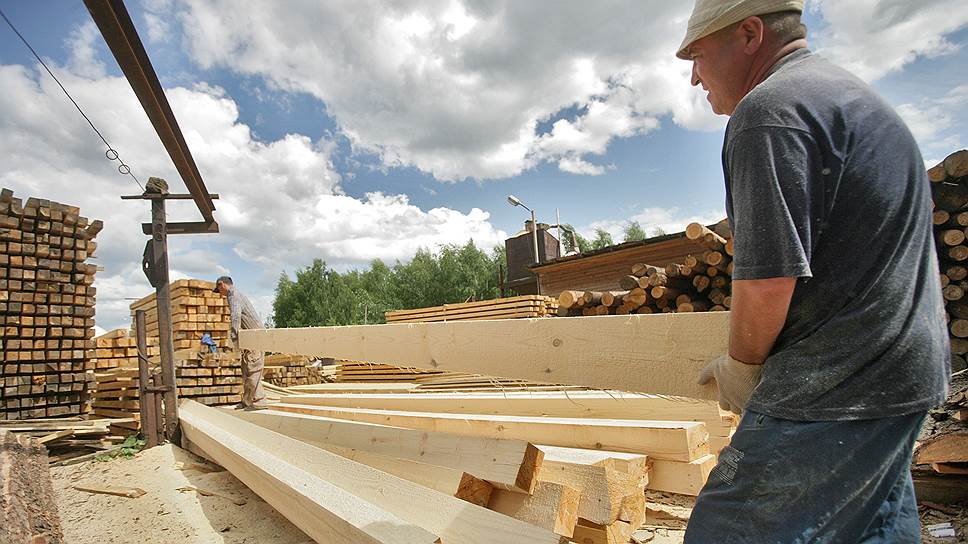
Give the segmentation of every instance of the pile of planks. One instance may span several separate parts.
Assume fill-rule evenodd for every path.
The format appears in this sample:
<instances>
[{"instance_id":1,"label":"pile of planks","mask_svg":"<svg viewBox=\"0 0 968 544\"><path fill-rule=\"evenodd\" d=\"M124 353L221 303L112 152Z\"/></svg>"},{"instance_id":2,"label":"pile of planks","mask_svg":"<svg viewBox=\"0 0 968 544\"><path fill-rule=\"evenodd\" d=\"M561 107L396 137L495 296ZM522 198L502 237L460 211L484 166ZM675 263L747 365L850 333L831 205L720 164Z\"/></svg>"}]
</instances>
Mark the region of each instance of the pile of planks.
<instances>
[{"instance_id":1,"label":"pile of planks","mask_svg":"<svg viewBox=\"0 0 968 544\"><path fill-rule=\"evenodd\" d=\"M202 335L207 332L221 349L229 346L230 315L226 297L212 291L215 283L194 279L183 279L172 282L170 288L173 342L175 350L194 349L202 349L200 342ZM152 338L157 343L158 329L155 294L153 293L131 304L132 331L134 327L134 315L136 310L145 310L148 342L152 345Z\"/></svg>"},{"instance_id":2,"label":"pile of planks","mask_svg":"<svg viewBox=\"0 0 968 544\"><path fill-rule=\"evenodd\" d=\"M941 278L952 344L954 370L966 368L965 355L968 351L968 242L965 237L968 232L968 150L961 150L950 155L941 163L928 170L935 208L933 218L940 262Z\"/></svg>"},{"instance_id":3,"label":"pile of planks","mask_svg":"<svg viewBox=\"0 0 968 544\"><path fill-rule=\"evenodd\" d=\"M201 353L189 350L176 351L175 370L179 398L187 398L211 406L233 405L241 401L242 378L240 362L237 353ZM93 394L92 411L95 416L111 418L134 418L131 422L117 424L121 428L136 430L140 428L139 376L137 368L121 368L95 374L96 379ZM154 374L160 371L156 363L149 371Z\"/></svg>"},{"instance_id":4,"label":"pile of planks","mask_svg":"<svg viewBox=\"0 0 968 544\"><path fill-rule=\"evenodd\" d=\"M88 386L89 350L93 347L95 290L93 285L96 266L85 262L96 250L95 237L104 225L99 220L91 221L81 216L79 208L41 199L29 198L25 203L7 188L0 191L0 393L0 420L49 417L81 414L86 408Z\"/></svg>"},{"instance_id":5,"label":"pile of planks","mask_svg":"<svg viewBox=\"0 0 968 544\"><path fill-rule=\"evenodd\" d=\"M305 356L280 354L265 354L263 380L276 386L287 387L322 382L322 376L315 374L309 366L309 358Z\"/></svg>"},{"instance_id":6,"label":"pile of planks","mask_svg":"<svg viewBox=\"0 0 968 544\"><path fill-rule=\"evenodd\" d=\"M415 309L389 311L385 313L386 323L436 322L468 320L528 318L543 317L557 315L559 302L552 297L537 295L525 295L521 296L474 302L470 302Z\"/></svg>"},{"instance_id":7,"label":"pile of planks","mask_svg":"<svg viewBox=\"0 0 968 544\"><path fill-rule=\"evenodd\" d=\"M634 265L627 274L617 279L617 290L603 292L566 290L561 292L558 299L558 315L564 317L688 312L725 311L731 306L731 283L733 246L732 237L725 219L712 230L698 223L689 224L684 234L687 238L700 242L708 249L699 255L688 255L680 262L675 262L659 267L643 263Z\"/></svg>"},{"instance_id":8,"label":"pile of planks","mask_svg":"<svg viewBox=\"0 0 968 544\"><path fill-rule=\"evenodd\" d=\"M342 391L354 386L366 391L367 384L397 384L397 389L419 392L448 391L466 391L565 390L585 389L583 387L554 384L460 372L428 370L391 365L349 361L341 361L331 366L334 385L344 385ZM302 390L311 390L317 385L305 385Z\"/></svg>"},{"instance_id":9,"label":"pile of planks","mask_svg":"<svg viewBox=\"0 0 968 544\"><path fill-rule=\"evenodd\" d=\"M60 417L62 418L38 419L0 422L0 431L5 431L34 438L47 448L50 462L54 463L81 456L102 452L113 447L125 439L122 435L126 434L118 424L127 423L130 418L120 419L92 419L84 417Z\"/></svg>"},{"instance_id":10,"label":"pile of planks","mask_svg":"<svg viewBox=\"0 0 968 544\"><path fill-rule=\"evenodd\" d=\"M968 375L963 371L954 376L951 383L951 393L942 406L930 412L921 433L915 455L914 464L929 468L935 473L943 475L968 475Z\"/></svg>"},{"instance_id":11,"label":"pile of planks","mask_svg":"<svg viewBox=\"0 0 968 544\"><path fill-rule=\"evenodd\" d=\"M94 338L95 346L94 354L91 360L91 366L95 371L102 372L106 370L121 368L137 368L138 364L137 355L137 339L129 335L129 329L116 329ZM156 342L151 342L147 347L147 356L156 358L159 354L159 349Z\"/></svg>"},{"instance_id":12,"label":"pile of planks","mask_svg":"<svg viewBox=\"0 0 968 544\"><path fill-rule=\"evenodd\" d=\"M338 489L343 497L371 503L363 512L386 511L448 542L531 542L624 543L646 520L645 489L655 489L696 495L715 463L709 429L726 434L736 422L720 413L715 403L611 392L537 393L512 394L326 394L286 395L266 412L217 412L183 404L180 413L183 431L190 442L225 467L313 537L311 516L303 518L304 507L285 503L295 495L286 486L304 490L313 486ZM313 472L313 479L286 480L293 466ZM268 476L270 462L284 460L288 468ZM316 498L328 505L338 495L331 491ZM239 460L251 455L249 466Z\"/></svg>"}]
</instances>

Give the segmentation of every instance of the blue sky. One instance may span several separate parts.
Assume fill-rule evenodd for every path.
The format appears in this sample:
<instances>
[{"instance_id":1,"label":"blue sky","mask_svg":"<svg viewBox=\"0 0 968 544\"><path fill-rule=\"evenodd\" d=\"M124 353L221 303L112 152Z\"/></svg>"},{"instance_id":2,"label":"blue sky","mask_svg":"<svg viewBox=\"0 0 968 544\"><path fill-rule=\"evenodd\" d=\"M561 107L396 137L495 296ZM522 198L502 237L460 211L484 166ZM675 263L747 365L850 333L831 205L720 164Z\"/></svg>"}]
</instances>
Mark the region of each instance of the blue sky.
<instances>
[{"instance_id":1,"label":"blue sky","mask_svg":"<svg viewBox=\"0 0 968 544\"><path fill-rule=\"evenodd\" d=\"M218 236L181 237L173 242L172 275L209 278L230 272L267 313L276 277L320 257L341 269L363 266L371 259L406 260L418 248L472 239L489 248L521 228L526 212L503 201L511 192L536 209L540 221L553 223L555 210L587 235L602 226L618 237L625 220L636 219L647 229L674 230L693 220L712 221L725 216L719 154L725 118L713 116L700 93L688 85L688 64L673 58L691 3L615 1L608 10L590 9L585 2L464 4L458 0L429 0L398 4L378 0L337 3L276 3L217 0L134 0L126 2L210 190L223 194L216 215L223 227ZM139 190L103 157L103 147L17 38L5 26L0 29L0 129L1 184L22 197L37 196L80 205L85 214L106 220L98 252L98 324L106 329L127 325L127 301L150 291L138 268L143 242L138 226L148 212L143 204L121 203L117 196ZM809 1L806 16L812 47L870 82L909 121L927 161L936 161L968 143L968 6L961 1L860 0L853 2ZM177 187L181 184L82 4L63 0L40 2L0 1L1 8L47 61L140 178L159 174ZM171 218L194 219L189 205L173 208Z\"/></svg>"}]
</instances>

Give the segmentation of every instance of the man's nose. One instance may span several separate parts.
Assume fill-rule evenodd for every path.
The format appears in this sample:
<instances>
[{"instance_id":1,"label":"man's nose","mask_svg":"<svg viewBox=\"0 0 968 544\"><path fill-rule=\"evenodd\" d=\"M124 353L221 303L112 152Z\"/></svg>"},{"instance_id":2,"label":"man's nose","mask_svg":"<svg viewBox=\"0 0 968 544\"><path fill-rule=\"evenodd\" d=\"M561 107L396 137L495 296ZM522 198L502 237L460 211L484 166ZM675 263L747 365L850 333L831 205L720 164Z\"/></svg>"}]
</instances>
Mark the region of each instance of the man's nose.
<instances>
[{"instance_id":1,"label":"man's nose","mask_svg":"<svg viewBox=\"0 0 968 544\"><path fill-rule=\"evenodd\" d=\"M691 78L691 85L696 86L700 85L701 81L697 72L697 68L695 60L692 65Z\"/></svg>"}]
</instances>

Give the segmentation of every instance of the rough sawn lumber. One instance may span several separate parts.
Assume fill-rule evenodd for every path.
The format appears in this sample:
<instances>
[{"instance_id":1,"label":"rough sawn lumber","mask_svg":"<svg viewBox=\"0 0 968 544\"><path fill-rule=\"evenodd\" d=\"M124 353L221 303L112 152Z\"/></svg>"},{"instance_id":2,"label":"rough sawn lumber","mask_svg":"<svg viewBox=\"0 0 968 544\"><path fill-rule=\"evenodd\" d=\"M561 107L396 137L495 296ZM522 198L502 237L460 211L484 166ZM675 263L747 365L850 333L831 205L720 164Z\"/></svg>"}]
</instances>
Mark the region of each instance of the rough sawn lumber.
<instances>
[{"instance_id":1,"label":"rough sawn lumber","mask_svg":"<svg viewBox=\"0 0 968 544\"><path fill-rule=\"evenodd\" d=\"M434 465L442 466L465 472L509 490L525 493L532 492L537 481L537 473L544 455L534 446L524 441L462 436L448 433L426 432L377 424L269 410L255 412L233 411L227 413L287 436L318 446L324 444L344 448L356 449Z\"/></svg>"},{"instance_id":2,"label":"rough sawn lumber","mask_svg":"<svg viewBox=\"0 0 968 544\"><path fill-rule=\"evenodd\" d=\"M612 316L560 319L550 318L306 328L250 330L240 331L242 349L339 358L439 370L459 371L543 382L708 399L716 399L715 385L699 386L695 379L706 362L726 352L728 335L728 312Z\"/></svg>"},{"instance_id":3,"label":"rough sawn lumber","mask_svg":"<svg viewBox=\"0 0 968 544\"><path fill-rule=\"evenodd\" d=\"M434 542L438 537L444 542L489 543L498 542L543 543L561 543L561 536L358 463L234 417L218 410L187 400L180 405L179 419L186 438L227 469L295 524L320 542Z\"/></svg>"},{"instance_id":4,"label":"rough sawn lumber","mask_svg":"<svg viewBox=\"0 0 968 544\"><path fill-rule=\"evenodd\" d=\"M708 436L704 424L697 422L685 422L524 417L520 416L487 416L468 414L451 414L339 408L282 403L273 406L277 410L429 431L446 432L471 436L525 440L537 443L570 448L594 449L646 454L653 458L680 461L690 461L708 454Z\"/></svg>"}]
</instances>

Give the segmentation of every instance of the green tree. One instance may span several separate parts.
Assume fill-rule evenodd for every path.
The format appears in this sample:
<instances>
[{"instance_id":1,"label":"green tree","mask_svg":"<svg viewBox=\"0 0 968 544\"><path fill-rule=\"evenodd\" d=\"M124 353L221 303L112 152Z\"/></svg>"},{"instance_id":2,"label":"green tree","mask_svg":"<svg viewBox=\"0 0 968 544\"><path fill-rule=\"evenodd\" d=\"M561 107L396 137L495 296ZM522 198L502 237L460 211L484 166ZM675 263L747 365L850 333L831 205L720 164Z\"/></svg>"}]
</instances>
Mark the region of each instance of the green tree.
<instances>
[{"instance_id":1,"label":"green tree","mask_svg":"<svg viewBox=\"0 0 968 544\"><path fill-rule=\"evenodd\" d=\"M654 237L663 236L667 234L661 227L657 226L653 227L651 236Z\"/></svg>"},{"instance_id":2,"label":"green tree","mask_svg":"<svg viewBox=\"0 0 968 544\"><path fill-rule=\"evenodd\" d=\"M570 224L562 224L563 236L564 240L563 241L566 252L578 251L580 253L584 253L592 250L592 244L585 238ZM570 232L574 232L575 236L575 240L572 240ZM576 246L574 242L577 242L577 248Z\"/></svg>"},{"instance_id":3,"label":"green tree","mask_svg":"<svg viewBox=\"0 0 968 544\"><path fill-rule=\"evenodd\" d=\"M631 220L628 221L623 229L623 241L625 242L641 240L646 240L648 236L641 226L638 221Z\"/></svg>"},{"instance_id":4,"label":"green tree","mask_svg":"<svg viewBox=\"0 0 968 544\"><path fill-rule=\"evenodd\" d=\"M595 239L591 243L591 249L596 250L601 249L615 244L609 232L602 228L596 228L595 231L596 235Z\"/></svg>"}]
</instances>

